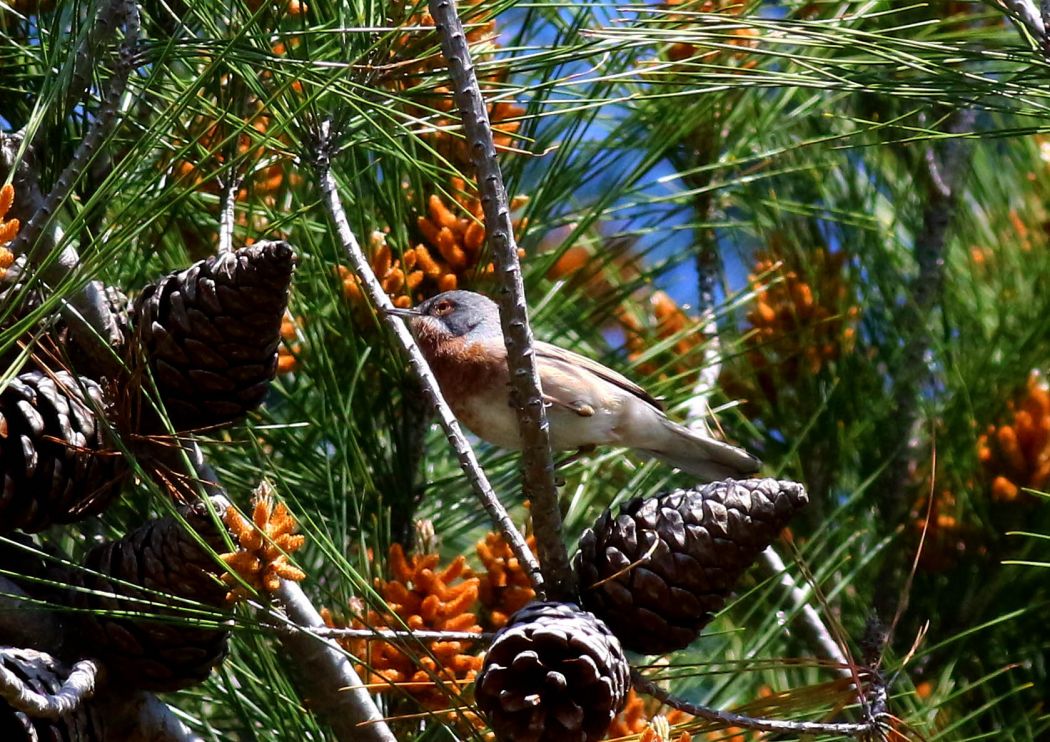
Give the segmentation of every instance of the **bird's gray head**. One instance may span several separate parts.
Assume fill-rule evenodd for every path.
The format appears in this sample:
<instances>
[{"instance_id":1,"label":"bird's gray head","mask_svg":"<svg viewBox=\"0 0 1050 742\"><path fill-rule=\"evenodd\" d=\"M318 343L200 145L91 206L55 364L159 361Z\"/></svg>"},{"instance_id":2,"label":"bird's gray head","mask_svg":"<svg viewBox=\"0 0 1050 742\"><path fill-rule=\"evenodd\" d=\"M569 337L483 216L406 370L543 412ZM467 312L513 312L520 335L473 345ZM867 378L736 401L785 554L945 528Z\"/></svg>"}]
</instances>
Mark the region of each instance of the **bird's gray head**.
<instances>
[{"instance_id":1,"label":"bird's gray head","mask_svg":"<svg viewBox=\"0 0 1050 742\"><path fill-rule=\"evenodd\" d=\"M456 290L438 294L419 305L413 313L412 325L417 334L428 331L450 337L468 337L473 340L499 336L501 332L500 328L498 307L492 300L480 294L462 290Z\"/></svg>"}]
</instances>

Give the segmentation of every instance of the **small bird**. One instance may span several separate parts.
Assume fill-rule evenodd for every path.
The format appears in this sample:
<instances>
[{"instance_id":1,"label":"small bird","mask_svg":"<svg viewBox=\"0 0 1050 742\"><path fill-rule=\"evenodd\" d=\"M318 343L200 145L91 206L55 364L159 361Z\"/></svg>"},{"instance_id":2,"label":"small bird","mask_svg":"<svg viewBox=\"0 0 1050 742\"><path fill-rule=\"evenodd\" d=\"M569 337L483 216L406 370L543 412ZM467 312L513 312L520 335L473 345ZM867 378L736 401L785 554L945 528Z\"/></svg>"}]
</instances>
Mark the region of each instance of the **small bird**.
<instances>
[{"instance_id":1,"label":"small bird","mask_svg":"<svg viewBox=\"0 0 1050 742\"><path fill-rule=\"evenodd\" d=\"M746 451L691 430L667 418L659 401L622 375L586 357L539 340L534 346L544 401L547 406L551 447L555 450L588 451L599 445L627 446L703 479L715 480L755 473L762 463ZM410 327L439 383L442 393L458 419L478 437L498 447L516 450L521 448L517 414L509 403L509 370L497 304L485 296L457 289L436 295L413 309L389 309L387 313L410 318Z\"/></svg>"}]
</instances>

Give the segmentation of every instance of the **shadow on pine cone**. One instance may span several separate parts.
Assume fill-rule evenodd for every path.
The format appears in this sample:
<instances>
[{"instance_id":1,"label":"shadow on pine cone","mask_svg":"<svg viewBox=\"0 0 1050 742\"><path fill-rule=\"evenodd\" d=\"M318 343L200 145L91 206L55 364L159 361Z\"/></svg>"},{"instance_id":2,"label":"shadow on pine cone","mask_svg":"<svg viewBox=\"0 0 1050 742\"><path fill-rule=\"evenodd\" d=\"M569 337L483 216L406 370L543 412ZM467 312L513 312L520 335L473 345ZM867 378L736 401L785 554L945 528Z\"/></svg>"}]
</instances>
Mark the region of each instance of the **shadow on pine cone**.
<instances>
[{"instance_id":1,"label":"shadow on pine cone","mask_svg":"<svg viewBox=\"0 0 1050 742\"><path fill-rule=\"evenodd\" d=\"M633 499L624 505L615 519L609 509L582 536L574 560L584 606L605 622L625 647L644 654L663 654L687 647L723 606L738 579L765 548L775 540L794 514L809 502L801 484L770 479L715 481L698 489L681 490L647 499Z\"/></svg>"},{"instance_id":2,"label":"shadow on pine cone","mask_svg":"<svg viewBox=\"0 0 1050 742\"><path fill-rule=\"evenodd\" d=\"M180 509L187 526L173 515L150 522L119 540L102 544L89 551L82 569L73 576L72 604L84 611L74 614L69 622L81 656L95 657L103 663L111 680L137 690L169 691L201 683L226 655L229 632L225 627L215 625L227 617L225 596L228 588L216 577L221 569L212 555L194 538L187 525L215 552L225 551L223 540L203 503Z\"/></svg>"},{"instance_id":3,"label":"shadow on pine cone","mask_svg":"<svg viewBox=\"0 0 1050 742\"><path fill-rule=\"evenodd\" d=\"M494 637L475 685L475 700L499 740L518 742L564 741L589 742L602 739L616 714L623 707L630 685L630 669L617 638L591 614L569 603L534 602L519 610Z\"/></svg>"},{"instance_id":4,"label":"shadow on pine cone","mask_svg":"<svg viewBox=\"0 0 1050 742\"><path fill-rule=\"evenodd\" d=\"M157 387L176 431L224 425L238 420L260 404L276 372L281 323L288 300L288 292L296 258L290 245L282 241L266 241L208 258L147 286L135 302L132 320Z\"/></svg>"},{"instance_id":5,"label":"shadow on pine cone","mask_svg":"<svg viewBox=\"0 0 1050 742\"><path fill-rule=\"evenodd\" d=\"M3 490L0 499L0 534L16 529L32 532L39 531L55 523L71 523L100 512L116 497L127 469L120 451L108 446L106 424L101 415L103 395L99 385L92 380L62 371L49 374L35 371L18 375L0 393L0 462L3 468Z\"/></svg>"}]
</instances>

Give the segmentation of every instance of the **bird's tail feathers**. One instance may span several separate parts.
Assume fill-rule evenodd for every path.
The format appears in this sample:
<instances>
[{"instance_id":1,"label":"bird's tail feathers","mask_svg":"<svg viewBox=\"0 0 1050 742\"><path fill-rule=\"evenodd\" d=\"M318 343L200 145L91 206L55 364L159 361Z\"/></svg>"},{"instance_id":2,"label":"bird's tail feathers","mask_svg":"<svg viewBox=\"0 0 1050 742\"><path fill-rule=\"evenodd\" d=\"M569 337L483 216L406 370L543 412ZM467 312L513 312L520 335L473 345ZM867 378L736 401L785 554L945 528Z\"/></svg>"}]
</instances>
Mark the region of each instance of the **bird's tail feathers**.
<instances>
[{"instance_id":1,"label":"bird's tail feathers","mask_svg":"<svg viewBox=\"0 0 1050 742\"><path fill-rule=\"evenodd\" d=\"M666 419L665 427L667 433L664 443L657 448L643 449L646 453L672 466L708 481L712 481L754 474L761 466L761 461L743 449L706 436Z\"/></svg>"}]
</instances>

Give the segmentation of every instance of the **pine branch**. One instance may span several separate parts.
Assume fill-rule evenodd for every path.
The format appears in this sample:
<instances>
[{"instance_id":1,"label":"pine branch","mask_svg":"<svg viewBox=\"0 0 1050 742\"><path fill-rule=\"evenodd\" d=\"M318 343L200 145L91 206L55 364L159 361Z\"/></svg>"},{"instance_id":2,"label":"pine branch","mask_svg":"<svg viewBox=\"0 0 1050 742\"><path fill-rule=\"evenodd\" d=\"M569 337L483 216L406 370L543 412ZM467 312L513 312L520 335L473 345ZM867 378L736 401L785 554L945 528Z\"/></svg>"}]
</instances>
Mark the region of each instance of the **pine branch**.
<instances>
[{"instance_id":1,"label":"pine branch","mask_svg":"<svg viewBox=\"0 0 1050 742\"><path fill-rule=\"evenodd\" d=\"M632 682L637 692L649 695L670 707L700 718L727 726L733 726L767 732L799 734L833 734L854 737L878 734L885 724L881 718L873 717L870 721L859 723L804 722L757 718L731 712L720 711L677 698L640 674L637 670L632 669Z\"/></svg>"},{"instance_id":2,"label":"pine branch","mask_svg":"<svg viewBox=\"0 0 1050 742\"><path fill-rule=\"evenodd\" d=\"M779 554L771 545L759 555L758 562L766 573L777 580L786 591L794 609L798 611L798 623L802 628L806 639L821 658L828 660L836 665L836 672L845 676L852 676L849 661L840 646L809 601L809 595L796 583Z\"/></svg>"},{"instance_id":3,"label":"pine branch","mask_svg":"<svg viewBox=\"0 0 1050 742\"><path fill-rule=\"evenodd\" d=\"M422 384L424 393L436 411L440 423L476 495L492 520L504 537L527 574L538 596L545 595L544 575L538 563L505 509L496 496L469 443L464 436L454 415L441 394L438 384L415 340L402 321L387 312L394 307L375 275L350 226L339 197L328 154L330 144L330 122L325 122L321 133L317 165L317 176L324 201L350 263L374 306L384 315L386 322L404 348L411 366Z\"/></svg>"},{"instance_id":4,"label":"pine branch","mask_svg":"<svg viewBox=\"0 0 1050 742\"><path fill-rule=\"evenodd\" d=\"M722 366L721 345L713 305L702 308L703 328L701 332L705 339L703 350L702 366L687 404L688 427L700 431L706 435L710 434L707 420L710 413L710 396L717 387Z\"/></svg>"},{"instance_id":5,"label":"pine branch","mask_svg":"<svg viewBox=\"0 0 1050 742\"><path fill-rule=\"evenodd\" d=\"M92 81L92 73L98 68L97 55L99 51L105 48L121 20L126 14L126 6L130 4L127 0L111 0L98 11L86 36L76 52L72 73L65 97L65 107L71 109L82 100L85 93L90 89ZM41 144L45 131L40 129L30 146L34 147Z\"/></svg>"},{"instance_id":6,"label":"pine branch","mask_svg":"<svg viewBox=\"0 0 1050 742\"><path fill-rule=\"evenodd\" d=\"M236 203L241 183L241 179L231 165L231 169L227 172L225 187L223 191L222 208L220 219L217 254L233 251L233 236L235 224L235 217Z\"/></svg>"},{"instance_id":7,"label":"pine branch","mask_svg":"<svg viewBox=\"0 0 1050 742\"><path fill-rule=\"evenodd\" d=\"M137 14L137 4L128 0L110 0L96 15L92 28L77 52L74 69L66 97L66 107L71 107L81 100L84 94L90 89L92 73L98 68L97 57L99 50L103 49L113 34L117 25L127 17L128 7L134 5Z\"/></svg>"},{"instance_id":8,"label":"pine branch","mask_svg":"<svg viewBox=\"0 0 1050 742\"><path fill-rule=\"evenodd\" d=\"M137 4L125 0L122 10L125 20L126 33L120 48L118 64L102 98L100 106L85 137L43 201L9 246L10 251L18 255L29 249L30 259L41 265L53 249L54 245L44 250L39 249L37 243L45 229L49 226L57 209L68 197L70 192L112 127L119 112L120 101L126 88L130 74L134 67L134 48L137 43L140 29L140 20ZM57 262L76 261L75 251L72 247L64 249ZM55 270L62 276L69 272L68 267L59 265Z\"/></svg>"},{"instance_id":9,"label":"pine branch","mask_svg":"<svg viewBox=\"0 0 1050 742\"><path fill-rule=\"evenodd\" d=\"M922 387L932 381L932 372L926 359L933 340L929 324L929 315L942 302L945 256L949 231L961 188L971 160L972 143L958 135L972 130L977 115L973 109L952 112L944 126L945 133L955 135L945 143L939 154L932 145L925 152L926 172L926 200L920 229L915 238L913 250L918 270L910 284L910 300L901 324L911 331L898 370L892 408L894 412L888 439L892 443L901 442L885 470L883 481L888 498L895 511L889 522L898 523L897 515L906 507L908 473L916 451L912 443L919 418L920 401L919 394Z\"/></svg>"},{"instance_id":10,"label":"pine branch","mask_svg":"<svg viewBox=\"0 0 1050 742\"><path fill-rule=\"evenodd\" d=\"M24 139L25 131L8 135L0 132L0 172L10 173L16 196L11 211L24 225L15 239L8 243L7 248L16 254L29 223L41 213L45 200L40 188L35 151L26 146ZM79 263L79 257L73 246L66 246L45 277L52 283L61 282L65 275L74 271ZM33 250L36 255L51 255L62 238L62 230L57 227L51 231L38 233ZM101 337L110 338L110 327L116 328L115 320L108 314L108 307L100 302L98 313L88 311L87 316L93 317L96 322L87 321L94 326ZM72 297L63 303L63 311L73 314L71 325L79 329L84 320L79 319L72 310L73 304L83 302L90 307L97 296L87 297ZM83 288L84 293L92 291L92 287L88 284Z\"/></svg>"},{"instance_id":11,"label":"pine branch","mask_svg":"<svg viewBox=\"0 0 1050 742\"><path fill-rule=\"evenodd\" d=\"M697 219L702 225L698 230L694 254L698 283L698 308L701 313L713 312L715 304L715 289L722 270L722 261L718 250L717 235L714 229L706 225L711 221L714 209L714 190L711 186L713 173L712 167L718 158L719 139L716 123L716 111L706 111L705 119L698 123L695 130L689 133L684 144L688 149L689 173L684 179L690 189L696 193L693 204Z\"/></svg>"},{"instance_id":12,"label":"pine branch","mask_svg":"<svg viewBox=\"0 0 1050 742\"><path fill-rule=\"evenodd\" d=\"M546 411L541 390L516 243L513 232L507 195L497 157L485 102L480 90L463 27L454 0L429 0L429 8L441 40L441 46L453 84L454 95L476 171L487 233L487 239L501 284L499 299L501 324L505 341L512 388L512 402L517 409L523 450L524 494L532 503L532 513L537 546L547 585L547 598L557 600L577 600L577 591L562 533L561 515L556 487Z\"/></svg>"},{"instance_id":13,"label":"pine branch","mask_svg":"<svg viewBox=\"0 0 1050 742\"><path fill-rule=\"evenodd\" d=\"M125 35L119 51L119 60L88 133L46 197L41 198L35 175L27 166L32 157L32 148L28 149L29 157L21 162L21 191L28 199L20 208L32 208L32 215L8 247L16 256L27 250L31 262L44 267L43 278L56 286L76 271L80 263L78 252L71 244L64 246L52 262L51 256L62 239L61 229L51 223L58 208L66 199L115 122L131 72L134 68L134 56L140 30L139 6L129 0L123 0L119 5L125 28ZM103 287L95 282L89 282L62 304L62 312L76 338L102 369L112 366L114 359L109 349L122 341L120 330L112 313ZM23 142L19 136L3 138L3 163L12 167ZM99 15L99 23L108 23L112 20L107 12Z\"/></svg>"},{"instance_id":14,"label":"pine branch","mask_svg":"<svg viewBox=\"0 0 1050 742\"><path fill-rule=\"evenodd\" d=\"M1048 54L1046 29L1047 23L1047 0L1042 0L1040 7L1036 8L1036 3L1031 0L1003 0L1003 4L1007 7L1018 20L1039 43L1045 54Z\"/></svg>"},{"instance_id":15,"label":"pine branch","mask_svg":"<svg viewBox=\"0 0 1050 742\"><path fill-rule=\"evenodd\" d=\"M297 583L282 579L277 596L289 619L294 622L298 630L280 635L282 644L297 660L300 680L313 707L324 715L340 740L359 742L397 742L384 719L346 655L337 647L313 634L325 625L320 615Z\"/></svg>"},{"instance_id":16,"label":"pine branch","mask_svg":"<svg viewBox=\"0 0 1050 742\"><path fill-rule=\"evenodd\" d=\"M412 630L334 628L325 626L311 631L315 636L327 638L348 638L372 640L388 642L453 641L461 641L489 643L496 634L489 632L447 631L433 630Z\"/></svg>"},{"instance_id":17,"label":"pine branch","mask_svg":"<svg viewBox=\"0 0 1050 742\"><path fill-rule=\"evenodd\" d=\"M34 718L54 719L77 711L82 703L94 696L99 669L97 663L91 660L83 660L76 662L66 676L59 690L52 694L43 694L36 691L6 666L13 661L20 666L30 663L39 670L62 671L59 662L45 653L3 647L0 651L0 697L16 710L21 711Z\"/></svg>"},{"instance_id":18,"label":"pine branch","mask_svg":"<svg viewBox=\"0 0 1050 742\"><path fill-rule=\"evenodd\" d=\"M281 641L292 657L306 696L334 729L339 739L360 742L396 742L381 713L343 651L333 644L315 636L312 631L326 626L319 613L297 583L282 579L276 596L287 617L286 630L281 632ZM230 502L215 472L205 459L197 442L189 439L182 447L186 463L194 473L196 480L211 499L217 515L221 517Z\"/></svg>"}]
</instances>

